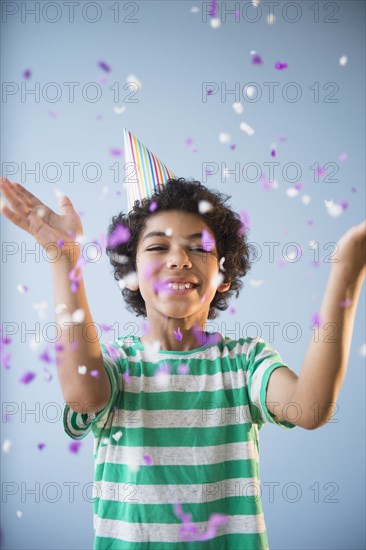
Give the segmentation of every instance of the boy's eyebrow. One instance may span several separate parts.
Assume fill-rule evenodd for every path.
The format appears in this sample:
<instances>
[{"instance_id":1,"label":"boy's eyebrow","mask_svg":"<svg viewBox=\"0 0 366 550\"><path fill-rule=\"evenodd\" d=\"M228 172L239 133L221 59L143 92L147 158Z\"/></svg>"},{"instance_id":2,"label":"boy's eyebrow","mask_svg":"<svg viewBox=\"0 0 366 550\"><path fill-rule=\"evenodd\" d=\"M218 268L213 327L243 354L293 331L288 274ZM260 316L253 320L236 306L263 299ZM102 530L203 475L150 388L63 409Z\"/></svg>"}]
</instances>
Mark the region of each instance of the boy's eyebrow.
<instances>
[{"instance_id":1,"label":"boy's eyebrow","mask_svg":"<svg viewBox=\"0 0 366 550\"><path fill-rule=\"evenodd\" d=\"M149 233L143 238L143 242L144 241L148 238L155 237L167 237L167 236L165 232L153 231ZM202 237L202 232L199 232L186 237L186 239L189 239L198 237Z\"/></svg>"}]
</instances>

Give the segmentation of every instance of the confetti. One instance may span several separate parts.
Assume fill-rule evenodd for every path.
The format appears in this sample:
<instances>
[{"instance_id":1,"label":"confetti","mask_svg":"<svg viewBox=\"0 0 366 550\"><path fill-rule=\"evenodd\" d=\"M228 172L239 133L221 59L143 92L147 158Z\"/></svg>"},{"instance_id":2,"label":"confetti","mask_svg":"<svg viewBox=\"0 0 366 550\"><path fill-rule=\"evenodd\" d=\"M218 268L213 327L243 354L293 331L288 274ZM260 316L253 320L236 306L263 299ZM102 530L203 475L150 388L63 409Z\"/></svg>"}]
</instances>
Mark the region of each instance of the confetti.
<instances>
[{"instance_id":1,"label":"confetti","mask_svg":"<svg viewBox=\"0 0 366 550\"><path fill-rule=\"evenodd\" d=\"M146 354L146 355L150 361L154 363L158 362L159 358L159 353L161 345L160 341L154 341L151 343L146 342L144 346Z\"/></svg>"},{"instance_id":2,"label":"confetti","mask_svg":"<svg viewBox=\"0 0 366 550\"><path fill-rule=\"evenodd\" d=\"M252 56L252 64L256 65L260 65L263 64L263 61L260 55L256 54L255 54L253 55Z\"/></svg>"},{"instance_id":3,"label":"confetti","mask_svg":"<svg viewBox=\"0 0 366 550\"><path fill-rule=\"evenodd\" d=\"M85 313L83 309L81 308L79 308L74 311L71 317L73 323L82 323L85 317Z\"/></svg>"},{"instance_id":4,"label":"confetti","mask_svg":"<svg viewBox=\"0 0 366 550\"><path fill-rule=\"evenodd\" d=\"M18 381L24 384L28 384L29 383L35 378L36 374L30 371L24 373L20 379Z\"/></svg>"},{"instance_id":5,"label":"confetti","mask_svg":"<svg viewBox=\"0 0 366 550\"><path fill-rule=\"evenodd\" d=\"M257 279L249 279L249 284L254 288L258 288L263 285L263 280Z\"/></svg>"},{"instance_id":6,"label":"confetti","mask_svg":"<svg viewBox=\"0 0 366 550\"><path fill-rule=\"evenodd\" d=\"M312 317L311 321L313 325L318 325L318 327L321 323L321 318L319 313L317 312L313 314Z\"/></svg>"},{"instance_id":7,"label":"confetti","mask_svg":"<svg viewBox=\"0 0 366 550\"><path fill-rule=\"evenodd\" d=\"M180 374L187 374L189 371L189 366L186 364L185 363L181 363L177 368L177 372Z\"/></svg>"},{"instance_id":8,"label":"confetti","mask_svg":"<svg viewBox=\"0 0 366 550\"><path fill-rule=\"evenodd\" d=\"M177 517L179 517L183 522L179 530L179 533L181 540L189 541L198 540L210 540L216 535L217 527L226 524L229 520L229 516L215 513L211 515L208 521L208 526L206 531L202 532L199 531L197 525L191 524L191 514L184 514L180 503L174 503L174 511Z\"/></svg>"},{"instance_id":9,"label":"confetti","mask_svg":"<svg viewBox=\"0 0 366 550\"><path fill-rule=\"evenodd\" d=\"M235 306L230 306L228 310L228 311L231 315L235 315L237 310L236 310Z\"/></svg>"},{"instance_id":10,"label":"confetti","mask_svg":"<svg viewBox=\"0 0 366 550\"><path fill-rule=\"evenodd\" d=\"M271 13L267 15L267 23L270 24L274 24L276 20L275 14Z\"/></svg>"},{"instance_id":11,"label":"confetti","mask_svg":"<svg viewBox=\"0 0 366 550\"><path fill-rule=\"evenodd\" d=\"M181 341L182 341L183 337L183 335L182 335L180 327L179 326L177 330L173 330L174 336L176 340Z\"/></svg>"},{"instance_id":12,"label":"confetti","mask_svg":"<svg viewBox=\"0 0 366 550\"><path fill-rule=\"evenodd\" d=\"M210 17L214 17L216 14L218 10L217 0L212 0L211 2L210 11L209 13Z\"/></svg>"},{"instance_id":13,"label":"confetti","mask_svg":"<svg viewBox=\"0 0 366 550\"><path fill-rule=\"evenodd\" d=\"M275 64L275 68L278 70L283 70L287 68L288 68L288 64L286 63L276 62Z\"/></svg>"},{"instance_id":14,"label":"confetti","mask_svg":"<svg viewBox=\"0 0 366 550\"><path fill-rule=\"evenodd\" d=\"M120 438L121 438L123 434L122 431L120 431L116 432L116 433L112 435L112 438L117 442L118 442Z\"/></svg>"},{"instance_id":15,"label":"confetti","mask_svg":"<svg viewBox=\"0 0 366 550\"><path fill-rule=\"evenodd\" d=\"M324 200L324 203L328 213L331 217L336 218L340 216L343 212L344 208L341 203L336 203L332 200Z\"/></svg>"},{"instance_id":16,"label":"confetti","mask_svg":"<svg viewBox=\"0 0 366 550\"><path fill-rule=\"evenodd\" d=\"M348 61L348 57L345 55L344 55L340 57L339 62L340 65L343 66L347 65Z\"/></svg>"},{"instance_id":17,"label":"confetti","mask_svg":"<svg viewBox=\"0 0 366 550\"><path fill-rule=\"evenodd\" d=\"M240 103L242 102L234 102L232 105L234 112L239 115L243 113L244 109L242 104Z\"/></svg>"},{"instance_id":18,"label":"confetti","mask_svg":"<svg viewBox=\"0 0 366 550\"><path fill-rule=\"evenodd\" d=\"M118 281L118 285L121 290L122 290L127 287L131 287L130 290L132 289L137 290L139 285L137 273L135 272L131 272L124 277Z\"/></svg>"},{"instance_id":19,"label":"confetti","mask_svg":"<svg viewBox=\"0 0 366 550\"><path fill-rule=\"evenodd\" d=\"M197 6L193 6L192 8L191 6L190 12L196 14L194 13L199 13L199 8Z\"/></svg>"},{"instance_id":20,"label":"confetti","mask_svg":"<svg viewBox=\"0 0 366 550\"><path fill-rule=\"evenodd\" d=\"M309 195L305 194L301 196L301 200L304 205L308 205L311 201L311 197Z\"/></svg>"},{"instance_id":21,"label":"confetti","mask_svg":"<svg viewBox=\"0 0 366 550\"><path fill-rule=\"evenodd\" d=\"M158 205L157 201L153 201L150 205L149 207L149 211L151 212L155 212L158 207Z\"/></svg>"},{"instance_id":22,"label":"confetti","mask_svg":"<svg viewBox=\"0 0 366 550\"><path fill-rule=\"evenodd\" d=\"M219 135L219 139L220 143L225 144L230 143L231 139L231 135L227 133L220 133Z\"/></svg>"},{"instance_id":23,"label":"confetti","mask_svg":"<svg viewBox=\"0 0 366 550\"><path fill-rule=\"evenodd\" d=\"M226 271L223 265L225 261L225 257L222 257L220 260L219 265L219 269L222 271Z\"/></svg>"},{"instance_id":24,"label":"confetti","mask_svg":"<svg viewBox=\"0 0 366 550\"><path fill-rule=\"evenodd\" d=\"M109 73L111 70L110 66L106 63L102 61L101 60L98 64L99 67L106 72Z\"/></svg>"},{"instance_id":25,"label":"confetti","mask_svg":"<svg viewBox=\"0 0 366 550\"><path fill-rule=\"evenodd\" d=\"M90 371L90 375L94 377L94 378L98 378L100 377L100 373L99 371L95 369L95 370Z\"/></svg>"},{"instance_id":26,"label":"confetti","mask_svg":"<svg viewBox=\"0 0 366 550\"><path fill-rule=\"evenodd\" d=\"M359 353L362 357L366 357L366 343L364 343L359 349Z\"/></svg>"},{"instance_id":27,"label":"confetti","mask_svg":"<svg viewBox=\"0 0 366 550\"><path fill-rule=\"evenodd\" d=\"M121 113L125 112L126 108L125 106L119 107L115 106L114 108L114 112L118 115L123 114Z\"/></svg>"},{"instance_id":28,"label":"confetti","mask_svg":"<svg viewBox=\"0 0 366 550\"><path fill-rule=\"evenodd\" d=\"M87 371L87 367L85 365L82 365L78 366L78 373L81 375L85 375Z\"/></svg>"},{"instance_id":29,"label":"confetti","mask_svg":"<svg viewBox=\"0 0 366 550\"><path fill-rule=\"evenodd\" d=\"M240 125L240 130L241 130L247 134L248 136L252 136L255 132L255 130L248 124L244 122L243 121Z\"/></svg>"},{"instance_id":30,"label":"confetti","mask_svg":"<svg viewBox=\"0 0 366 550\"><path fill-rule=\"evenodd\" d=\"M171 228L167 228L164 232L166 236L170 237L171 236L173 235L173 229Z\"/></svg>"},{"instance_id":31,"label":"confetti","mask_svg":"<svg viewBox=\"0 0 366 550\"><path fill-rule=\"evenodd\" d=\"M20 519L22 517L23 513L22 511L17 510L16 513L17 517Z\"/></svg>"},{"instance_id":32,"label":"confetti","mask_svg":"<svg viewBox=\"0 0 366 550\"><path fill-rule=\"evenodd\" d=\"M145 463L149 466L151 466L153 464L152 457L149 455L144 455L143 460L144 458Z\"/></svg>"},{"instance_id":33,"label":"confetti","mask_svg":"<svg viewBox=\"0 0 366 550\"><path fill-rule=\"evenodd\" d=\"M10 453L12 449L12 445L13 447L11 440L7 439L5 439L2 446L2 451L5 453Z\"/></svg>"},{"instance_id":34,"label":"confetti","mask_svg":"<svg viewBox=\"0 0 366 550\"><path fill-rule=\"evenodd\" d=\"M19 293L23 294L27 292L28 292L28 287L20 283L17 285L17 289Z\"/></svg>"},{"instance_id":35,"label":"confetti","mask_svg":"<svg viewBox=\"0 0 366 550\"><path fill-rule=\"evenodd\" d=\"M116 148L110 148L109 152L111 156L117 157L121 157L123 154L123 153L122 149Z\"/></svg>"},{"instance_id":36,"label":"confetti","mask_svg":"<svg viewBox=\"0 0 366 550\"><path fill-rule=\"evenodd\" d=\"M131 74L126 78L126 82L128 83L132 83L136 84L140 89L142 87L142 83L141 82L135 75Z\"/></svg>"},{"instance_id":37,"label":"confetti","mask_svg":"<svg viewBox=\"0 0 366 550\"><path fill-rule=\"evenodd\" d=\"M112 248L117 246L118 245L123 243L128 242L131 236L130 230L124 225L119 223L110 236L108 240L108 247Z\"/></svg>"},{"instance_id":38,"label":"confetti","mask_svg":"<svg viewBox=\"0 0 366 550\"><path fill-rule=\"evenodd\" d=\"M25 69L22 74L22 77L25 79L29 79L31 76L31 70L29 69Z\"/></svg>"},{"instance_id":39,"label":"confetti","mask_svg":"<svg viewBox=\"0 0 366 550\"><path fill-rule=\"evenodd\" d=\"M43 378L44 381L49 382L53 379L53 375L49 372L47 368L43 368L43 371L46 373L47 377Z\"/></svg>"},{"instance_id":40,"label":"confetti","mask_svg":"<svg viewBox=\"0 0 366 550\"><path fill-rule=\"evenodd\" d=\"M209 251L213 249L215 247L216 243L214 239L209 232L205 229L203 229L202 232L201 243L204 249L204 250Z\"/></svg>"},{"instance_id":41,"label":"confetti","mask_svg":"<svg viewBox=\"0 0 366 550\"><path fill-rule=\"evenodd\" d=\"M214 29L216 29L220 27L221 23L220 19L218 18L212 18L210 22L211 27Z\"/></svg>"},{"instance_id":42,"label":"confetti","mask_svg":"<svg viewBox=\"0 0 366 550\"><path fill-rule=\"evenodd\" d=\"M241 227L238 233L239 236L244 234L246 230L250 228L250 220L248 212L244 210L242 210L241 212L240 210Z\"/></svg>"},{"instance_id":43,"label":"confetti","mask_svg":"<svg viewBox=\"0 0 366 550\"><path fill-rule=\"evenodd\" d=\"M80 448L82 444L80 441L73 441L69 444L69 448L68 446L70 452L76 454L78 453Z\"/></svg>"},{"instance_id":44,"label":"confetti","mask_svg":"<svg viewBox=\"0 0 366 550\"><path fill-rule=\"evenodd\" d=\"M204 214L212 210L213 209L213 205L208 201L204 200L200 200L198 203L198 209L200 214Z\"/></svg>"},{"instance_id":45,"label":"confetti","mask_svg":"<svg viewBox=\"0 0 366 550\"><path fill-rule=\"evenodd\" d=\"M339 155L339 160L342 162L346 162L344 161L348 160L348 153L344 152Z\"/></svg>"},{"instance_id":46,"label":"confetti","mask_svg":"<svg viewBox=\"0 0 366 550\"><path fill-rule=\"evenodd\" d=\"M40 360L47 363L51 363L52 361L51 357L49 355L47 350L45 350L39 357Z\"/></svg>"},{"instance_id":47,"label":"confetti","mask_svg":"<svg viewBox=\"0 0 366 550\"><path fill-rule=\"evenodd\" d=\"M348 299L341 301L339 304L341 308L345 308L350 306L351 304L352 306L353 301L351 299Z\"/></svg>"},{"instance_id":48,"label":"confetti","mask_svg":"<svg viewBox=\"0 0 366 550\"><path fill-rule=\"evenodd\" d=\"M44 320L46 317L46 309L48 309L48 305L47 302L43 301L44 302L36 303L32 304L33 310L34 308L37 312L40 319Z\"/></svg>"},{"instance_id":49,"label":"confetti","mask_svg":"<svg viewBox=\"0 0 366 550\"><path fill-rule=\"evenodd\" d=\"M37 447L41 452L45 447L45 444L43 443L39 443L38 442Z\"/></svg>"}]
</instances>

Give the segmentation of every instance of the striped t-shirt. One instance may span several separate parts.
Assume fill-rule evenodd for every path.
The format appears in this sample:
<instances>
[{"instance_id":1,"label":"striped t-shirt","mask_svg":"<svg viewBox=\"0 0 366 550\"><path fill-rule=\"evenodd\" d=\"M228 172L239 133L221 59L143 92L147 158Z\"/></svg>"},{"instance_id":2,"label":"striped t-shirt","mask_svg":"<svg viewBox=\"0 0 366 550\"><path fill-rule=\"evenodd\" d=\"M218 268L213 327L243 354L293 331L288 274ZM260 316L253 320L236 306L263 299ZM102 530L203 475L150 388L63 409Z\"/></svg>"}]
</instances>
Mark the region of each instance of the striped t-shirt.
<instances>
[{"instance_id":1,"label":"striped t-shirt","mask_svg":"<svg viewBox=\"0 0 366 550\"><path fill-rule=\"evenodd\" d=\"M266 406L266 391L270 375L277 367L286 366L277 352L261 339L245 338L234 340L220 335L222 340L187 351L152 351L135 336L119 338L107 345L101 344L104 364L111 382L111 398L104 410L95 414L83 414L72 411L66 404L63 417L65 431L72 439L83 439L91 429L94 436L94 473L93 496L95 550L140 550L267 549L268 543L260 495L259 444L259 430L267 421L289 429L295 426L288 422L277 423ZM226 515L226 523L215 528L213 538L207 541L186 539L180 535L182 520L177 514L176 502L180 504L182 513L191 515L190 522L201 532L208 530L210 517L214 514Z\"/></svg>"}]
</instances>

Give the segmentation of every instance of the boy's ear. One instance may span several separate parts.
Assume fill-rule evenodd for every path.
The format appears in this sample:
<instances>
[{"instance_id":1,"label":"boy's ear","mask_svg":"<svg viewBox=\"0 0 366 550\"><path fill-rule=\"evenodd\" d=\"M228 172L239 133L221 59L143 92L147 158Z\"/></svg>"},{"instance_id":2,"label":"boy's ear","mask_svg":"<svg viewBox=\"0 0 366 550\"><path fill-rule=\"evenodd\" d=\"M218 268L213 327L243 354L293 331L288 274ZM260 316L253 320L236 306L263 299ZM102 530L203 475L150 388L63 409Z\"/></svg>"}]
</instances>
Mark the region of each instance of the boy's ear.
<instances>
[{"instance_id":1,"label":"boy's ear","mask_svg":"<svg viewBox=\"0 0 366 550\"><path fill-rule=\"evenodd\" d=\"M229 283L222 283L217 287L217 291L221 292L225 292L225 291L229 290L230 286L231 286L231 282L227 282Z\"/></svg>"}]
</instances>

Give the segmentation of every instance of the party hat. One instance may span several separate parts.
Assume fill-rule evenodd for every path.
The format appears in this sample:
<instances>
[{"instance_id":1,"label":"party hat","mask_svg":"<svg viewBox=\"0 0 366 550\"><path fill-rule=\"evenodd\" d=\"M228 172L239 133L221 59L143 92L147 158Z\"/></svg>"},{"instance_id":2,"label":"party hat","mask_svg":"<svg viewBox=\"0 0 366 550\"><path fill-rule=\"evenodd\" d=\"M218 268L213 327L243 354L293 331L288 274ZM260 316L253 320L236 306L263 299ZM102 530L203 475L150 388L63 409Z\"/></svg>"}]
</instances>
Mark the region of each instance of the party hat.
<instances>
[{"instance_id":1,"label":"party hat","mask_svg":"<svg viewBox=\"0 0 366 550\"><path fill-rule=\"evenodd\" d=\"M147 148L130 132L124 127L124 146L125 164L128 211L132 210L135 200L151 197L153 193L161 190L168 179L175 177L172 171L170 170Z\"/></svg>"}]
</instances>

